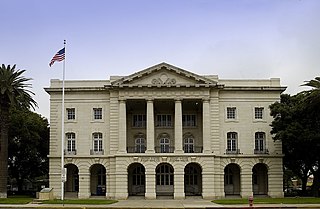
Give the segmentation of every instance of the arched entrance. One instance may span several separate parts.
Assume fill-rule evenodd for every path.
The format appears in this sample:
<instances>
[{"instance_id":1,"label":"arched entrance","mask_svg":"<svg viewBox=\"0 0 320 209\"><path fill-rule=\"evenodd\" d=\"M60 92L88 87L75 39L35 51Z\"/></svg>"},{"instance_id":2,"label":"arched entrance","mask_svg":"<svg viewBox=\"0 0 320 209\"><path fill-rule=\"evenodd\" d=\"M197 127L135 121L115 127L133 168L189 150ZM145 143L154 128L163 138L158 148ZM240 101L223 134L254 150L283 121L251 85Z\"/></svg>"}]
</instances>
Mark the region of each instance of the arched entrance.
<instances>
[{"instance_id":1,"label":"arched entrance","mask_svg":"<svg viewBox=\"0 0 320 209\"><path fill-rule=\"evenodd\" d=\"M266 165L262 163L259 163L255 165L252 170L252 182L253 194L256 195L267 195L268 193L268 170Z\"/></svg>"},{"instance_id":2,"label":"arched entrance","mask_svg":"<svg viewBox=\"0 0 320 209\"><path fill-rule=\"evenodd\" d=\"M67 180L65 183L65 190L66 196L71 197L76 197L79 191L79 171L77 166L73 164L69 164L65 165L65 167L67 170Z\"/></svg>"},{"instance_id":3,"label":"arched entrance","mask_svg":"<svg viewBox=\"0 0 320 209\"><path fill-rule=\"evenodd\" d=\"M128 168L128 194L132 196L137 195L145 196L145 168L142 164L138 163L132 163Z\"/></svg>"},{"instance_id":4,"label":"arched entrance","mask_svg":"<svg viewBox=\"0 0 320 209\"><path fill-rule=\"evenodd\" d=\"M240 195L240 168L237 164L233 163L232 163L228 165L227 165L224 170L224 189L225 195Z\"/></svg>"},{"instance_id":5,"label":"arched entrance","mask_svg":"<svg viewBox=\"0 0 320 209\"><path fill-rule=\"evenodd\" d=\"M160 163L156 168L156 195L159 196L173 196L174 192L174 170L172 166L170 164L166 163Z\"/></svg>"},{"instance_id":6,"label":"arched entrance","mask_svg":"<svg viewBox=\"0 0 320 209\"><path fill-rule=\"evenodd\" d=\"M184 191L186 196L190 196L201 195L202 193L202 171L201 166L195 163L190 163L185 167L184 172Z\"/></svg>"},{"instance_id":7,"label":"arched entrance","mask_svg":"<svg viewBox=\"0 0 320 209\"><path fill-rule=\"evenodd\" d=\"M106 194L106 170L104 166L100 164L95 164L91 166L90 171L90 189L91 195L96 196L105 196Z\"/></svg>"}]
</instances>

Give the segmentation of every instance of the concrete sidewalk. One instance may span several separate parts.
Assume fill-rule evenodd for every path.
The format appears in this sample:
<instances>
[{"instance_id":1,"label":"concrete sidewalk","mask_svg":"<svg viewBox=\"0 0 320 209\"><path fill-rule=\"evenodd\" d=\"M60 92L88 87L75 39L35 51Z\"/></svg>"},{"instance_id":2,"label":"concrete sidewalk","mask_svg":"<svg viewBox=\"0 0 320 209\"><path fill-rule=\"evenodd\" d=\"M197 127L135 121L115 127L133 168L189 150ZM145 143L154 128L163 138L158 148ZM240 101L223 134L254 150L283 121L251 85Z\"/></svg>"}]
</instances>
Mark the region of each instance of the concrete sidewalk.
<instances>
[{"instance_id":1,"label":"concrete sidewalk","mask_svg":"<svg viewBox=\"0 0 320 209\"><path fill-rule=\"evenodd\" d=\"M58 204L36 204L32 203L24 205L10 205L0 204L0 209L10 209L14 208L31 209L57 209L61 208L68 209L98 209L102 208L106 209L127 208L127 209L134 208L155 208L174 209L189 208L201 209L199 208L208 209L212 209L221 208L225 209L238 208L247 208L274 209L278 209L282 208L289 209L294 209L298 208L302 209L307 208L316 208L320 209L320 204L299 204L295 205L289 204L258 204L251 207L247 205L221 205L213 203L209 200L197 199L186 199L182 200L164 199L151 200L137 199L129 199L127 200L121 200L116 203L108 205L76 205L70 204L66 205Z\"/></svg>"}]
</instances>

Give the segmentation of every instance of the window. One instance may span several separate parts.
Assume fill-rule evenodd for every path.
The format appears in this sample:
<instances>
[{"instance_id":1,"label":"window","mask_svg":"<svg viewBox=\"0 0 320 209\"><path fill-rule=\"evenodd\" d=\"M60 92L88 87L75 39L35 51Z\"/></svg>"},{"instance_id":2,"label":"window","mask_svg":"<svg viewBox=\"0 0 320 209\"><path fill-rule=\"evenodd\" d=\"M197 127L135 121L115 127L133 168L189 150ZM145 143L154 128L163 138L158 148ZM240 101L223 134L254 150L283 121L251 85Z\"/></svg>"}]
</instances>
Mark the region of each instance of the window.
<instances>
[{"instance_id":1,"label":"window","mask_svg":"<svg viewBox=\"0 0 320 209\"><path fill-rule=\"evenodd\" d=\"M184 152L187 153L193 153L194 151L194 140L192 136L187 136L189 137L184 138Z\"/></svg>"},{"instance_id":2,"label":"window","mask_svg":"<svg viewBox=\"0 0 320 209\"><path fill-rule=\"evenodd\" d=\"M196 125L196 115L192 114L187 114L189 115L182 115L182 125L185 127L195 127Z\"/></svg>"},{"instance_id":3,"label":"window","mask_svg":"<svg viewBox=\"0 0 320 209\"><path fill-rule=\"evenodd\" d=\"M93 108L94 120L101 120L102 118L102 108Z\"/></svg>"},{"instance_id":4,"label":"window","mask_svg":"<svg viewBox=\"0 0 320 209\"><path fill-rule=\"evenodd\" d=\"M236 107L227 107L227 119L236 119Z\"/></svg>"},{"instance_id":5,"label":"window","mask_svg":"<svg viewBox=\"0 0 320 209\"><path fill-rule=\"evenodd\" d=\"M263 132L256 132L255 135L255 151L260 151L260 152L265 150L265 133Z\"/></svg>"},{"instance_id":6,"label":"window","mask_svg":"<svg viewBox=\"0 0 320 209\"><path fill-rule=\"evenodd\" d=\"M264 109L263 107L255 107L255 119L263 119L263 115Z\"/></svg>"},{"instance_id":7,"label":"window","mask_svg":"<svg viewBox=\"0 0 320 209\"><path fill-rule=\"evenodd\" d=\"M164 114L160 114L162 115L157 115L157 124L156 122L157 127L172 127L172 116L170 115Z\"/></svg>"},{"instance_id":8,"label":"window","mask_svg":"<svg viewBox=\"0 0 320 209\"><path fill-rule=\"evenodd\" d=\"M69 133L66 133L67 143L67 152L75 152L76 150L76 146L75 133L71 133L73 132Z\"/></svg>"},{"instance_id":9,"label":"window","mask_svg":"<svg viewBox=\"0 0 320 209\"><path fill-rule=\"evenodd\" d=\"M139 137L135 139L135 153L144 153L145 151L145 138L144 140L143 136L137 136Z\"/></svg>"},{"instance_id":10,"label":"window","mask_svg":"<svg viewBox=\"0 0 320 209\"><path fill-rule=\"evenodd\" d=\"M159 165L156 170L156 179L157 185L173 185L173 180L174 176L173 174L173 170L172 166L165 164L161 165Z\"/></svg>"},{"instance_id":11,"label":"window","mask_svg":"<svg viewBox=\"0 0 320 209\"><path fill-rule=\"evenodd\" d=\"M96 152L102 152L103 150L103 146L102 133L98 132L94 133L93 134L93 151Z\"/></svg>"},{"instance_id":12,"label":"window","mask_svg":"<svg viewBox=\"0 0 320 209\"><path fill-rule=\"evenodd\" d=\"M67 119L70 120L75 120L75 108L69 108L65 109L67 110Z\"/></svg>"},{"instance_id":13,"label":"window","mask_svg":"<svg viewBox=\"0 0 320 209\"><path fill-rule=\"evenodd\" d=\"M132 176L133 181L132 185L140 186L141 185L145 185L145 168L142 166L136 166L138 167L134 168Z\"/></svg>"},{"instance_id":14,"label":"window","mask_svg":"<svg viewBox=\"0 0 320 209\"><path fill-rule=\"evenodd\" d=\"M169 153L170 151L170 142L168 138L161 138L160 141L160 152L163 153Z\"/></svg>"},{"instance_id":15,"label":"window","mask_svg":"<svg viewBox=\"0 0 320 209\"><path fill-rule=\"evenodd\" d=\"M231 169L232 168L227 167L226 169L225 167L225 184L228 185L232 185L233 183L233 173Z\"/></svg>"},{"instance_id":16,"label":"window","mask_svg":"<svg viewBox=\"0 0 320 209\"><path fill-rule=\"evenodd\" d=\"M237 133L235 132L228 132L227 135L227 152L237 152Z\"/></svg>"},{"instance_id":17,"label":"window","mask_svg":"<svg viewBox=\"0 0 320 209\"><path fill-rule=\"evenodd\" d=\"M132 126L137 128L141 128L146 127L146 115L144 114L135 114L137 115L133 115L133 121Z\"/></svg>"}]
</instances>

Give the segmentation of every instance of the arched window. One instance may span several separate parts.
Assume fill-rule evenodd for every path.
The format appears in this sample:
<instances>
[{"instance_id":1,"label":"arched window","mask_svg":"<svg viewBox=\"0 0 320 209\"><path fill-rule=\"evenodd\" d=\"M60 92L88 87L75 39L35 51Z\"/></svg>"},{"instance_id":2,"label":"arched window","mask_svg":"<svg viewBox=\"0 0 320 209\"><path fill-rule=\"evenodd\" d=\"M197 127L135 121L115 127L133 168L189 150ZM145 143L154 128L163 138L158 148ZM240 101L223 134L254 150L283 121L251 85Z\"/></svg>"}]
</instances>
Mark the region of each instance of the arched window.
<instances>
[{"instance_id":1,"label":"arched window","mask_svg":"<svg viewBox=\"0 0 320 209\"><path fill-rule=\"evenodd\" d=\"M135 153L144 153L145 151L145 139L143 135L142 134L138 134L140 135L136 136L135 141Z\"/></svg>"},{"instance_id":2,"label":"arched window","mask_svg":"<svg viewBox=\"0 0 320 209\"><path fill-rule=\"evenodd\" d=\"M187 153L193 153L194 151L194 139L193 135L189 133L190 134L185 134L184 137L184 152Z\"/></svg>"},{"instance_id":3,"label":"arched window","mask_svg":"<svg viewBox=\"0 0 320 209\"><path fill-rule=\"evenodd\" d=\"M237 142L238 136L236 132L228 132L227 135L227 153L238 153L237 144Z\"/></svg>"},{"instance_id":4,"label":"arched window","mask_svg":"<svg viewBox=\"0 0 320 209\"><path fill-rule=\"evenodd\" d=\"M160 138L160 152L162 153L166 153L170 152L170 140L167 138Z\"/></svg>"},{"instance_id":5,"label":"arched window","mask_svg":"<svg viewBox=\"0 0 320 209\"><path fill-rule=\"evenodd\" d=\"M76 140L75 133L71 132L67 133L66 132L67 144L67 150L68 154L75 154L76 150Z\"/></svg>"},{"instance_id":6,"label":"arched window","mask_svg":"<svg viewBox=\"0 0 320 209\"><path fill-rule=\"evenodd\" d=\"M173 185L174 178L173 169L169 164L162 164L157 167L156 171L157 179L156 177L157 185Z\"/></svg>"}]
</instances>

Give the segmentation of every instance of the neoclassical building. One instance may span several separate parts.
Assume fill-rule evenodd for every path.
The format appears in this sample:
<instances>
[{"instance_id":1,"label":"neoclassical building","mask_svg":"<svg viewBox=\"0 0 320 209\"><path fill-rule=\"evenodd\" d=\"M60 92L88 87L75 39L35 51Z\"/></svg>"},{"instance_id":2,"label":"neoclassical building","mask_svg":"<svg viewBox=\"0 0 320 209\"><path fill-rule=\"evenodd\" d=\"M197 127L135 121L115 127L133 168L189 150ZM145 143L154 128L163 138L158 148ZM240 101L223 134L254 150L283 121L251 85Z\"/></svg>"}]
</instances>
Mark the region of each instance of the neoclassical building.
<instances>
[{"instance_id":1,"label":"neoclassical building","mask_svg":"<svg viewBox=\"0 0 320 209\"><path fill-rule=\"evenodd\" d=\"M65 184L65 194L75 197L84 198L101 195L107 198L125 199L131 196L143 196L147 199L155 199L159 196L171 196L175 199L181 199L190 196L199 196L207 199L222 198L230 195L245 197L256 195L279 197L283 196L282 146L280 142L274 142L270 133L270 125L272 118L269 113L269 105L279 100L281 92L286 89L280 85L280 80L276 78L260 80L224 80L215 75L202 76L165 63L162 63L127 76L111 76L109 80L65 80L64 130L61 130L62 112L62 80L52 79L49 88L44 88L50 95L50 150L49 157L50 167L49 171L50 187L54 188L55 197L59 198L61 194L61 132L64 132L64 166L67 170L67 180Z\"/></svg>"}]
</instances>

